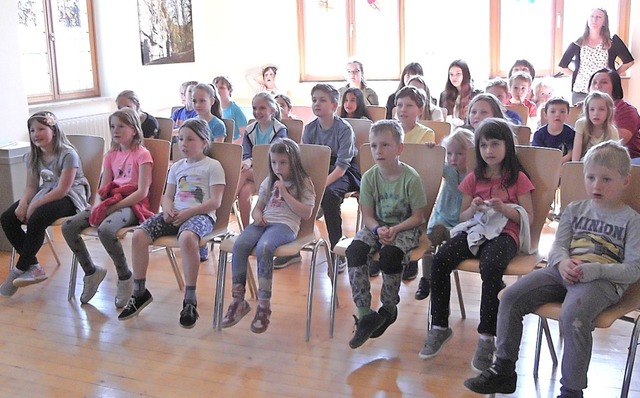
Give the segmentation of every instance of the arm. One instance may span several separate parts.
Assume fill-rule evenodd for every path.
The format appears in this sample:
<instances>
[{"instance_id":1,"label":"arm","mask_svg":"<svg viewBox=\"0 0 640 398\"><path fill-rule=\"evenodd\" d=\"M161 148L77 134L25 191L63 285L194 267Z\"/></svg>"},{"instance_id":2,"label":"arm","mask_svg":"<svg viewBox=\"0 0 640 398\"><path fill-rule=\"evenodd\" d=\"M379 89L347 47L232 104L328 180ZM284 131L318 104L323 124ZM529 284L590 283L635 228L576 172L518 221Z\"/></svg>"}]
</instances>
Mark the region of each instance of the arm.
<instances>
[{"instance_id":1,"label":"arm","mask_svg":"<svg viewBox=\"0 0 640 398\"><path fill-rule=\"evenodd\" d=\"M610 68L615 69L615 62L616 58L620 58L622 65L616 70L621 77L634 63L634 59L628 48L618 35L614 35L612 38L612 47L609 51L609 57L614 59L610 59L609 66Z\"/></svg>"},{"instance_id":2,"label":"arm","mask_svg":"<svg viewBox=\"0 0 640 398\"><path fill-rule=\"evenodd\" d=\"M59 200L66 196L73 185L77 170L77 166L70 166L62 169L57 186L38 199L31 201L28 206L26 214L27 220L33 212L41 205ZM70 153L64 156L72 156Z\"/></svg>"},{"instance_id":3,"label":"arm","mask_svg":"<svg viewBox=\"0 0 640 398\"><path fill-rule=\"evenodd\" d=\"M260 200L258 200L258 201L252 212L252 216L255 225L266 225L265 220L264 222L263 214L265 206L264 202Z\"/></svg>"},{"instance_id":4,"label":"arm","mask_svg":"<svg viewBox=\"0 0 640 398\"><path fill-rule=\"evenodd\" d=\"M406 219L400 223L396 225L389 227L382 227L378 230L378 234L382 243L390 245L394 243L398 233L407 230L415 228L419 226L424 223L424 215L426 207L416 208L412 209L412 214Z\"/></svg>"},{"instance_id":5,"label":"arm","mask_svg":"<svg viewBox=\"0 0 640 398\"><path fill-rule=\"evenodd\" d=\"M576 53L579 53L579 48L576 43L571 42L565 51L558 65L561 71L568 76L572 76L575 71L568 67L572 60L574 60Z\"/></svg>"},{"instance_id":6,"label":"arm","mask_svg":"<svg viewBox=\"0 0 640 398\"><path fill-rule=\"evenodd\" d=\"M176 185L167 183L164 194L162 200L162 204L163 216L164 220L168 223L172 223L177 213L174 208L174 200L176 189Z\"/></svg>"},{"instance_id":7,"label":"arm","mask_svg":"<svg viewBox=\"0 0 640 398\"><path fill-rule=\"evenodd\" d=\"M330 185L339 179L346 173L346 169L343 168L339 166L337 166L328 176L326 182L326 186Z\"/></svg>"},{"instance_id":8,"label":"arm","mask_svg":"<svg viewBox=\"0 0 640 398\"><path fill-rule=\"evenodd\" d=\"M477 197L473 198L467 194L463 194L463 198L462 200L460 212L459 221L462 222L466 221L472 218L475 213L480 210L480 206L482 206L484 202L482 198Z\"/></svg>"},{"instance_id":9,"label":"arm","mask_svg":"<svg viewBox=\"0 0 640 398\"><path fill-rule=\"evenodd\" d=\"M280 195L288 205L295 214L305 220L309 219L312 215L313 209L313 205L310 205L303 203L294 197L287 189L284 181L280 175L278 175L278 181L275 181L274 186L279 189Z\"/></svg>"},{"instance_id":10,"label":"arm","mask_svg":"<svg viewBox=\"0 0 640 398\"><path fill-rule=\"evenodd\" d=\"M131 206L139 202L148 196L149 190L151 184L152 170L152 163L145 163L139 166L138 183L138 189L130 195L110 207L108 211L110 214L117 210Z\"/></svg>"},{"instance_id":11,"label":"arm","mask_svg":"<svg viewBox=\"0 0 640 398\"><path fill-rule=\"evenodd\" d=\"M38 191L39 177L35 176L32 172L30 167L28 167L27 172L27 181L25 189L17 207L15 211L16 216L20 221L25 222L27 221L27 210L32 199Z\"/></svg>"},{"instance_id":12,"label":"arm","mask_svg":"<svg viewBox=\"0 0 640 398\"><path fill-rule=\"evenodd\" d=\"M572 151L572 155L571 160L574 161L580 161L582 154L583 127L583 123L579 121L576 124L576 129Z\"/></svg>"}]
</instances>

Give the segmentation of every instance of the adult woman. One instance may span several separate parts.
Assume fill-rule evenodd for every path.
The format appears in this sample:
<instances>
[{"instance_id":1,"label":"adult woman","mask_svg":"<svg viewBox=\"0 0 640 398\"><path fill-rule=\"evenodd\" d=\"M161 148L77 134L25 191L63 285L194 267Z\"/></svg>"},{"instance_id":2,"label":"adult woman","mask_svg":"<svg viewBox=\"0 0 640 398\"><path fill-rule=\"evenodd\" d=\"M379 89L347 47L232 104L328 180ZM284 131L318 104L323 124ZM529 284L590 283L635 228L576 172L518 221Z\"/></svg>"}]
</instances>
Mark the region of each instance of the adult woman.
<instances>
[{"instance_id":1,"label":"adult woman","mask_svg":"<svg viewBox=\"0 0 640 398\"><path fill-rule=\"evenodd\" d=\"M640 115L637 108L623 99L624 95L620 75L614 70L605 68L598 71L591 76L589 84L590 91L599 91L604 92L610 95L614 101L615 108L614 115L614 124L618 130L619 137L624 145L628 148L631 158L640 158Z\"/></svg>"},{"instance_id":2,"label":"adult woman","mask_svg":"<svg viewBox=\"0 0 640 398\"><path fill-rule=\"evenodd\" d=\"M449 67L448 72L448 78L445 86L445 90L440 94L439 106L447 109L447 115L450 115L452 124L456 126L463 125L466 116L469 103L474 96L481 91L474 90L472 86L472 81L469 68L467 64L464 60L460 59L452 62Z\"/></svg>"},{"instance_id":3,"label":"adult woman","mask_svg":"<svg viewBox=\"0 0 640 398\"><path fill-rule=\"evenodd\" d=\"M615 69L615 62L617 58L621 58L622 64L617 70L618 74L622 74L634 63L634 59L626 46L617 35L610 36L608 13L602 8L597 8L592 10L591 14L586 24L585 30L581 37L570 44L559 63L560 69L568 75L572 75L572 100L574 104L584 99L589 89L588 80L593 73L603 68ZM575 62L573 70L568 67L571 61Z\"/></svg>"},{"instance_id":4,"label":"adult woman","mask_svg":"<svg viewBox=\"0 0 640 398\"><path fill-rule=\"evenodd\" d=\"M386 119L392 119L392 112L395 105L395 96L396 92L407 85L408 81L411 77L416 75L423 76L424 74L422 66L416 62L411 62L405 66L402 72L397 89L393 93L389 95L386 105Z\"/></svg>"},{"instance_id":5,"label":"adult woman","mask_svg":"<svg viewBox=\"0 0 640 398\"><path fill-rule=\"evenodd\" d=\"M141 110L139 98L135 92L131 90L123 90L116 98L116 103L118 110L126 107L134 110L138 114L144 138L158 138L159 132L159 125L157 119L153 116Z\"/></svg>"},{"instance_id":6,"label":"adult woman","mask_svg":"<svg viewBox=\"0 0 640 398\"><path fill-rule=\"evenodd\" d=\"M366 105L378 105L379 103L378 97L374 90L367 86L365 80L363 66L361 62L354 60L347 63L346 72L346 79L348 83L347 85L339 89L340 97L341 98L346 90L351 87L356 87L362 90L365 100Z\"/></svg>"}]
</instances>

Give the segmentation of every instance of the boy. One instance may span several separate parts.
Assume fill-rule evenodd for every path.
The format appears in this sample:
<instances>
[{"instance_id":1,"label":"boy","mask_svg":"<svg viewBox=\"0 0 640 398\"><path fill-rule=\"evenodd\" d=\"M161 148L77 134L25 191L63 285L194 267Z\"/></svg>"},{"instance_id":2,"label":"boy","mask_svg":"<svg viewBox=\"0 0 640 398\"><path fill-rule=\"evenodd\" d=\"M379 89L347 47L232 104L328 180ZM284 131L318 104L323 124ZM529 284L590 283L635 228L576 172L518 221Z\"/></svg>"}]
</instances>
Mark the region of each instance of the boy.
<instances>
[{"instance_id":1,"label":"boy","mask_svg":"<svg viewBox=\"0 0 640 398\"><path fill-rule=\"evenodd\" d=\"M183 106L176 109L172 112L171 118L174 122L174 127L175 129L179 128L186 119L193 118L197 118L197 112L193 108L193 104L190 95L190 90L192 90L192 86L198 85L198 81L187 81L182 83L180 87L181 101ZM176 130L174 135L178 135Z\"/></svg>"},{"instance_id":2,"label":"boy","mask_svg":"<svg viewBox=\"0 0 640 398\"><path fill-rule=\"evenodd\" d=\"M510 104L524 104L529 111L529 118L537 118L537 105L528 99L527 99L531 90L532 77L527 72L515 72L509 79L509 84L511 96Z\"/></svg>"},{"instance_id":3,"label":"boy","mask_svg":"<svg viewBox=\"0 0 640 398\"><path fill-rule=\"evenodd\" d=\"M404 134L404 142L409 143L423 143L435 141L435 134L432 129L416 122L419 116L423 114L426 99L426 95L423 91L411 86L405 86L396 93L395 100L397 117L401 124Z\"/></svg>"},{"instance_id":4,"label":"boy","mask_svg":"<svg viewBox=\"0 0 640 398\"><path fill-rule=\"evenodd\" d=\"M561 397L582 397L582 391L587 385L587 373L592 347L592 333L595 318L606 308L618 302L625 289L640 277L640 215L621 201L621 194L630 182L630 160L627 150L618 142L608 141L592 147L587 153L584 160L584 183L589 199L570 203L563 212L553 245L549 254L548 267L534 271L520 279L506 290L500 301L497 326L497 346L496 357L491 367L478 376L465 381L465 386L476 393L515 393L517 376L515 370L522 331L522 318L546 302L562 302L562 314L560 322L564 326L564 352L562 362Z\"/></svg>"},{"instance_id":5,"label":"boy","mask_svg":"<svg viewBox=\"0 0 640 398\"><path fill-rule=\"evenodd\" d=\"M544 109L547 116L547 124L543 126L535 132L532 142L532 146L536 146L560 149L563 153L562 164L571 160L573 143L574 142L575 130L565 123L568 117L570 106L569 102L563 98L555 97L546 102Z\"/></svg>"},{"instance_id":6,"label":"boy","mask_svg":"<svg viewBox=\"0 0 640 398\"><path fill-rule=\"evenodd\" d=\"M305 126L302 138L302 143L328 146L331 150L331 161L325 189L321 204L329 237L331 250L342 237L342 220L340 207L347 192L359 191L361 175L355 159L357 151L355 144L355 136L351 125L346 122L335 114L338 105L339 93L332 85L320 83L314 86L311 92L312 100L312 111L317 118ZM274 268L280 268L285 264L300 261L300 254L290 257L279 257L274 260ZM345 264L341 263L339 267L340 272L344 271Z\"/></svg>"},{"instance_id":7,"label":"boy","mask_svg":"<svg viewBox=\"0 0 640 398\"><path fill-rule=\"evenodd\" d=\"M502 106L502 110L512 123L516 125L522 125L523 123L522 119L518 113L514 111L505 108L505 105L509 105L510 96L509 87L507 81L501 78L496 78L489 81L486 86L485 91L486 93L493 94L498 99Z\"/></svg>"},{"instance_id":8,"label":"boy","mask_svg":"<svg viewBox=\"0 0 640 398\"><path fill-rule=\"evenodd\" d=\"M399 123L391 120L381 120L372 125L369 137L372 155L376 164L363 175L360 196L360 203L364 226L358 233L346 251L348 263L348 271L354 302L358 309L358 318L354 335L348 345L353 349L359 347L370 337L379 337L397 319L397 308L401 278L407 252L418 245L426 206L426 198L420 176L412 167L399 161L399 157L403 149L403 132ZM375 251L379 251L380 257L379 261L383 276L381 295L382 306L377 313L371 309L371 300L369 276L367 264L368 256Z\"/></svg>"}]
</instances>

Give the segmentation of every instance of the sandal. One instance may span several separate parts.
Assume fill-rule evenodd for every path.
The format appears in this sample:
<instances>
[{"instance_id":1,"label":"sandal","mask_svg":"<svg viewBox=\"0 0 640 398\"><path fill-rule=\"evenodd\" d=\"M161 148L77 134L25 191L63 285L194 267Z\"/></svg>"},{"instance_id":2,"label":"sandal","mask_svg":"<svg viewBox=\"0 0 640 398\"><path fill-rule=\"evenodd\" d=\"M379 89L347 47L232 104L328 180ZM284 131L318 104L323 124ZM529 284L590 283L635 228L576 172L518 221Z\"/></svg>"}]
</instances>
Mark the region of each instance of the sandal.
<instances>
[{"instance_id":1,"label":"sandal","mask_svg":"<svg viewBox=\"0 0 640 398\"><path fill-rule=\"evenodd\" d=\"M249 303L245 300L240 301L232 302L229 307L226 314L221 322L221 328L227 328L233 326L239 322L245 315L249 313L251 309Z\"/></svg>"},{"instance_id":2,"label":"sandal","mask_svg":"<svg viewBox=\"0 0 640 398\"><path fill-rule=\"evenodd\" d=\"M269 308L262 307L257 305L257 309L253 320L251 324L251 331L258 334L263 333L266 331L270 322L269 318L272 312Z\"/></svg>"}]
</instances>

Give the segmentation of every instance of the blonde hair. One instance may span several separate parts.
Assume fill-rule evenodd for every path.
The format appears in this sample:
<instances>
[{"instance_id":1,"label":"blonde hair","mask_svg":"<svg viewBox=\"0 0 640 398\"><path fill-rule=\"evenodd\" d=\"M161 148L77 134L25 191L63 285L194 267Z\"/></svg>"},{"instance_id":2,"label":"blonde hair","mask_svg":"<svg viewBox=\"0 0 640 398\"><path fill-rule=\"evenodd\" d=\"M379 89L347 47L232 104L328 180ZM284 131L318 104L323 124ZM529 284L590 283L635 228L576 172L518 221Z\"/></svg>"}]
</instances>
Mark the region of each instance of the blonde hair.
<instances>
[{"instance_id":1,"label":"blonde hair","mask_svg":"<svg viewBox=\"0 0 640 398\"><path fill-rule=\"evenodd\" d=\"M140 111L140 103L139 99L137 95L134 91L130 90L125 90L121 92L120 92L116 98L116 104L120 98L124 98L128 99L132 101L136 107L136 111Z\"/></svg>"},{"instance_id":2,"label":"blonde hair","mask_svg":"<svg viewBox=\"0 0 640 398\"><path fill-rule=\"evenodd\" d=\"M607 116L603 126L604 133L603 136L602 141L606 141L611 139L613 132L613 123L614 103L612 97L605 93L598 91L594 91L588 95L585 99L583 107L583 112L584 116L580 119L585 119L585 130L582 139L583 151L587 148L588 144L594 136L595 127L589 117L588 108L589 110L589 105L593 100L600 99L604 100L607 106Z\"/></svg>"},{"instance_id":3,"label":"blonde hair","mask_svg":"<svg viewBox=\"0 0 640 398\"><path fill-rule=\"evenodd\" d=\"M465 128L457 128L454 132L448 135L444 138L442 142L442 146L446 148L453 143L455 143L467 149L475 147L474 137L474 133L470 130Z\"/></svg>"},{"instance_id":4,"label":"blonde hair","mask_svg":"<svg viewBox=\"0 0 640 398\"><path fill-rule=\"evenodd\" d=\"M109 125L111 129L111 120L115 117L123 123L128 126L134 129L135 132L130 146L134 149L138 148L139 146L143 146L143 134L140 123L139 117L135 110L128 108L123 108L116 111L110 115L109 120ZM116 151L120 150L120 145L118 144L112 139L110 146L110 151Z\"/></svg>"},{"instance_id":5,"label":"blonde hair","mask_svg":"<svg viewBox=\"0 0 640 398\"><path fill-rule=\"evenodd\" d=\"M588 150L584 158L584 173L592 165L597 165L616 170L623 177L629 176L631 169L631 163L630 156L626 147L619 142L613 141L606 141L595 145Z\"/></svg>"}]
</instances>

